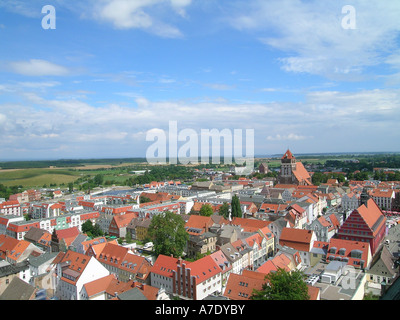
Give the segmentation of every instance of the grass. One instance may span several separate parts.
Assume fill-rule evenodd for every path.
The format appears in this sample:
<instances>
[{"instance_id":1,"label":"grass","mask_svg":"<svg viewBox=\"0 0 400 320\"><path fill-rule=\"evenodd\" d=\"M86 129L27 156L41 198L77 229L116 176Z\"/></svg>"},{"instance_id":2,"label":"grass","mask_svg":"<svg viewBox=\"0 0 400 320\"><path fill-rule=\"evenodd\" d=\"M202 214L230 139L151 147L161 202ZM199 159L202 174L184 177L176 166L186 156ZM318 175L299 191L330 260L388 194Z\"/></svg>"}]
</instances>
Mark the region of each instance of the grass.
<instances>
[{"instance_id":1,"label":"grass","mask_svg":"<svg viewBox=\"0 0 400 320\"><path fill-rule=\"evenodd\" d=\"M79 177L79 173L72 171L65 170L43 169L23 169L19 170L12 170L0 171L0 183L6 186L21 185L25 188L30 187L41 187L45 184L56 184L58 185L63 183L66 184L74 181Z\"/></svg>"},{"instance_id":2,"label":"grass","mask_svg":"<svg viewBox=\"0 0 400 320\"><path fill-rule=\"evenodd\" d=\"M66 185L70 182L73 182L83 176L89 176L93 177L98 174L102 174L104 177L104 181L108 181L113 180L117 183L122 183L129 177L134 175L128 173L121 168L111 170L102 168L87 170L65 169L59 169L40 168L36 169L28 169L6 170L0 170L0 184L7 186L21 186L25 188L43 187L45 184L50 187L50 184L54 184L58 186L62 184Z\"/></svg>"}]
</instances>

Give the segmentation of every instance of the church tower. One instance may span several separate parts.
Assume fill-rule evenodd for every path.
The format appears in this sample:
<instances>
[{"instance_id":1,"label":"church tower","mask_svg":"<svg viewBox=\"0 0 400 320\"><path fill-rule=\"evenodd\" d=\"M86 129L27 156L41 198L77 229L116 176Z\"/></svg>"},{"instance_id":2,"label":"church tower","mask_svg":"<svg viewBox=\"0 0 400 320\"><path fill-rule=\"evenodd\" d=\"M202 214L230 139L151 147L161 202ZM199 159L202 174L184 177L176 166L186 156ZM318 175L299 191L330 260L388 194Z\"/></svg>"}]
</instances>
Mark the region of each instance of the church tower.
<instances>
[{"instance_id":1,"label":"church tower","mask_svg":"<svg viewBox=\"0 0 400 320\"><path fill-rule=\"evenodd\" d=\"M281 159L281 170L279 176L279 183L282 184L290 184L294 183L294 177L293 173L296 169L296 159L293 155L289 149L288 149Z\"/></svg>"},{"instance_id":2,"label":"church tower","mask_svg":"<svg viewBox=\"0 0 400 320\"><path fill-rule=\"evenodd\" d=\"M368 191L367 188L364 187L361 194L360 195L359 205L361 205L359 206L363 205L367 206L368 200L371 198L369 194L368 195Z\"/></svg>"}]
</instances>

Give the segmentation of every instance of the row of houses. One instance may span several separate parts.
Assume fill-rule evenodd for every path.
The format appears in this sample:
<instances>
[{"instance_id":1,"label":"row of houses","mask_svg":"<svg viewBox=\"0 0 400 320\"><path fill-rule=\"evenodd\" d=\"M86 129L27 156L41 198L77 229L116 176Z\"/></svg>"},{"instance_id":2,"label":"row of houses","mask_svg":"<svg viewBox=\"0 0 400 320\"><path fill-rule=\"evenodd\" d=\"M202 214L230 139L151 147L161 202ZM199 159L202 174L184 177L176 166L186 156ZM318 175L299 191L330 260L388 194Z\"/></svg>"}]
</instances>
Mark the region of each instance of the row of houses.
<instances>
[{"instance_id":1,"label":"row of houses","mask_svg":"<svg viewBox=\"0 0 400 320\"><path fill-rule=\"evenodd\" d=\"M75 236L69 235L71 240L67 243L68 236L60 230L56 232L67 244L48 265L42 277L34 277L32 271L23 271L26 282L31 283L53 279L52 289L56 298L63 299L123 299L124 295L128 297L145 298L144 290L152 290L154 299L167 299L173 295L185 299L204 299L212 294L229 299L250 299L253 288L260 289L266 274L282 268L289 271L315 267L322 261L327 265L324 272L318 275L320 282L309 281L309 295L318 300L323 292L321 285L335 283L344 273L344 266L350 266L356 270L364 271L371 269L372 258L377 252L383 241L382 234L386 220L374 201L370 199L351 214L338 229L337 237L332 237L327 241L319 241L313 230L294 228L287 223L279 233L279 238L275 238L270 228L277 225L275 222L244 218L237 218L230 221L220 219L215 221L216 217L206 217L191 215L186 223L187 231L193 235L193 243L197 243L201 236L212 238L209 234L216 235L212 241L202 243L209 254L195 261L174 257L158 256L154 263L126 248L102 238L96 239L79 238L79 230L75 227ZM24 257L41 256L48 253L26 240L19 240L3 235L2 244L7 242L7 247L0 246L0 250L8 263L15 265L22 262ZM117 286L117 282L123 283L120 293L110 292L110 286ZM349 231L353 228L364 230L365 234L358 233L349 238ZM389 284L396 273L392 271L385 280ZM377 282L377 276L370 274L368 281ZM55 276L49 278L51 271ZM363 226L354 227L355 223ZM364 273L363 282L367 281ZM27 238L33 238L30 233Z\"/></svg>"}]
</instances>

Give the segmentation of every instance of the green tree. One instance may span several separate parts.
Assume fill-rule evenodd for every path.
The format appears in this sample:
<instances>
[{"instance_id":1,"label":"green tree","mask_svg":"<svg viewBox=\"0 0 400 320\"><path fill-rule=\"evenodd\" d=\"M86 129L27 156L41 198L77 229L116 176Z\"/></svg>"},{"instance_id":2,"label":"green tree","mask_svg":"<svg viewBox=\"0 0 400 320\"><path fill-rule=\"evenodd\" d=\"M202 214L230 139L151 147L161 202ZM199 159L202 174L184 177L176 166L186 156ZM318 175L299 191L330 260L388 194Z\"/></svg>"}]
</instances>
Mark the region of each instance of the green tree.
<instances>
[{"instance_id":1,"label":"green tree","mask_svg":"<svg viewBox=\"0 0 400 320\"><path fill-rule=\"evenodd\" d=\"M92 233L93 236L96 237L103 236L104 234L105 233L101 230L100 226L96 223L93 228Z\"/></svg>"},{"instance_id":2,"label":"green tree","mask_svg":"<svg viewBox=\"0 0 400 320\"><path fill-rule=\"evenodd\" d=\"M226 219L230 218L229 217L229 211L230 207L229 203L225 202L219 209L219 215L223 216Z\"/></svg>"},{"instance_id":3,"label":"green tree","mask_svg":"<svg viewBox=\"0 0 400 320\"><path fill-rule=\"evenodd\" d=\"M213 214L213 210L210 204L204 204L201 208L199 214L202 216L211 216Z\"/></svg>"},{"instance_id":4,"label":"green tree","mask_svg":"<svg viewBox=\"0 0 400 320\"><path fill-rule=\"evenodd\" d=\"M104 176L102 174L99 174L95 175L95 176L93 180L95 184L95 185L99 186L97 185L102 185L104 180Z\"/></svg>"},{"instance_id":5,"label":"green tree","mask_svg":"<svg viewBox=\"0 0 400 320\"><path fill-rule=\"evenodd\" d=\"M148 234L153 239L155 255L161 254L170 256L171 254L176 257L182 256L184 250L186 246L189 236L185 229L185 222L181 216L169 211L164 212L166 213L159 214L153 217L149 227Z\"/></svg>"},{"instance_id":6,"label":"green tree","mask_svg":"<svg viewBox=\"0 0 400 320\"><path fill-rule=\"evenodd\" d=\"M232 218L237 217L242 217L242 212L239 199L236 194L232 197L231 206L231 214Z\"/></svg>"},{"instance_id":7,"label":"green tree","mask_svg":"<svg viewBox=\"0 0 400 320\"><path fill-rule=\"evenodd\" d=\"M82 233L88 234L92 234L93 229L93 225L91 221L89 220L87 220L84 224L83 222L81 229L82 227Z\"/></svg>"},{"instance_id":8,"label":"green tree","mask_svg":"<svg viewBox=\"0 0 400 320\"><path fill-rule=\"evenodd\" d=\"M254 289L251 298L253 300L309 300L310 298L307 286L304 280L304 276L302 272L298 270L289 272L281 268L279 268L277 272L269 272L265 278L265 282L262 286L262 290L258 290Z\"/></svg>"},{"instance_id":9,"label":"green tree","mask_svg":"<svg viewBox=\"0 0 400 320\"><path fill-rule=\"evenodd\" d=\"M132 243L132 235L130 231L128 231L126 232L125 241L128 243Z\"/></svg>"},{"instance_id":10,"label":"green tree","mask_svg":"<svg viewBox=\"0 0 400 320\"><path fill-rule=\"evenodd\" d=\"M69 182L68 185L68 189L71 194L73 191L73 182Z\"/></svg>"}]
</instances>

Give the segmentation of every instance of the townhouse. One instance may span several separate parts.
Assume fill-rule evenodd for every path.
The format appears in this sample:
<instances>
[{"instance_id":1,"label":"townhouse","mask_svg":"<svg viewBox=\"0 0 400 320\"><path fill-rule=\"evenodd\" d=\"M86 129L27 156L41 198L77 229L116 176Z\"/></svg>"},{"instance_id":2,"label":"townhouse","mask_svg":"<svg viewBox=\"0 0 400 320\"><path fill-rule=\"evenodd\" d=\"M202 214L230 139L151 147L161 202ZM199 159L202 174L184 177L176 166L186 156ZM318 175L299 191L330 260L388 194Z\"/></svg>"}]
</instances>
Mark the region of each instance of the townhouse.
<instances>
[{"instance_id":1,"label":"townhouse","mask_svg":"<svg viewBox=\"0 0 400 320\"><path fill-rule=\"evenodd\" d=\"M109 226L109 228L108 232L110 236L121 237L125 237L127 232L127 228L130 223L133 219L137 217L137 213L125 213L127 214L119 215L114 215Z\"/></svg>"},{"instance_id":2,"label":"townhouse","mask_svg":"<svg viewBox=\"0 0 400 320\"><path fill-rule=\"evenodd\" d=\"M51 233L45 230L35 227L31 227L27 233L25 234L24 239L25 240L32 243L41 249L46 252L49 252L51 248L51 237L52 237Z\"/></svg>"},{"instance_id":3,"label":"townhouse","mask_svg":"<svg viewBox=\"0 0 400 320\"><path fill-rule=\"evenodd\" d=\"M248 270L243 270L243 274L231 274L228 280L223 296L224 296L231 300L250 300L255 290L260 291L266 282L264 273Z\"/></svg>"},{"instance_id":4,"label":"townhouse","mask_svg":"<svg viewBox=\"0 0 400 320\"><path fill-rule=\"evenodd\" d=\"M118 245L118 244L107 242L102 248L96 252L96 258L111 274L115 274L121 281L136 280L143 283L149 283L148 277L151 269L151 263L144 257L134 254L127 248Z\"/></svg>"},{"instance_id":5,"label":"townhouse","mask_svg":"<svg viewBox=\"0 0 400 320\"><path fill-rule=\"evenodd\" d=\"M151 223L151 219L149 218L133 218L126 228L126 232L128 232L131 234L131 238L137 240L142 241L148 238L148 230Z\"/></svg>"},{"instance_id":6,"label":"townhouse","mask_svg":"<svg viewBox=\"0 0 400 320\"><path fill-rule=\"evenodd\" d=\"M187 253L189 257L195 257L203 254L215 252L217 247L217 234L213 232L210 232L210 229L214 224L212 217L201 216L197 215L190 215L189 220L185 224L185 228L189 236L187 244Z\"/></svg>"},{"instance_id":7,"label":"townhouse","mask_svg":"<svg viewBox=\"0 0 400 320\"><path fill-rule=\"evenodd\" d=\"M40 191L31 189L19 193L11 195L10 194L9 200L16 200L20 203L30 202L34 201L38 201L40 200L42 196Z\"/></svg>"},{"instance_id":8,"label":"townhouse","mask_svg":"<svg viewBox=\"0 0 400 320\"><path fill-rule=\"evenodd\" d=\"M248 253L245 257L232 243L226 243L220 247L220 249L224 254L232 267L232 273L240 274L243 270L251 265L250 261L248 258ZM241 240L240 243L241 245ZM248 252L243 252L246 253Z\"/></svg>"},{"instance_id":9,"label":"townhouse","mask_svg":"<svg viewBox=\"0 0 400 320\"><path fill-rule=\"evenodd\" d=\"M34 253L34 254L39 255L44 253L44 251L28 241L15 239L6 235L0 235L0 259L8 262L13 265L20 263L27 259L30 255Z\"/></svg>"},{"instance_id":10,"label":"townhouse","mask_svg":"<svg viewBox=\"0 0 400 320\"><path fill-rule=\"evenodd\" d=\"M290 228L284 228L280 235L279 244L282 246L286 246L298 250L302 261L304 266L311 266L311 251L313 244L317 239L315 234L313 230L300 229Z\"/></svg>"},{"instance_id":11,"label":"townhouse","mask_svg":"<svg viewBox=\"0 0 400 320\"><path fill-rule=\"evenodd\" d=\"M130 211L134 209L136 207L132 205L107 205L109 206L104 206L102 207L100 212L109 215L122 215L127 213L127 211Z\"/></svg>"},{"instance_id":12,"label":"townhouse","mask_svg":"<svg viewBox=\"0 0 400 320\"><path fill-rule=\"evenodd\" d=\"M22 216L1 216L0 214L0 234L7 234L7 229L10 223L25 221L24 217Z\"/></svg>"},{"instance_id":13,"label":"townhouse","mask_svg":"<svg viewBox=\"0 0 400 320\"><path fill-rule=\"evenodd\" d=\"M84 254L87 254L90 248L94 245L100 244L104 243L105 245L107 243L107 239L104 237L99 237L92 239L88 239L84 241L81 242L76 248L76 252Z\"/></svg>"},{"instance_id":14,"label":"townhouse","mask_svg":"<svg viewBox=\"0 0 400 320\"><path fill-rule=\"evenodd\" d=\"M312 230L315 232L316 237L318 241L322 241L326 242L335 235L338 230L340 226L340 223L337 218L334 214L329 214L331 215L322 216L315 220L305 228Z\"/></svg>"},{"instance_id":15,"label":"townhouse","mask_svg":"<svg viewBox=\"0 0 400 320\"><path fill-rule=\"evenodd\" d=\"M370 266L369 270L366 271L367 275L367 283L369 287L375 288L379 289L378 294L381 294L382 286L388 285L389 286L394 283L399 273L399 263L396 263L397 257L394 256L386 246L383 247L379 254L379 258Z\"/></svg>"},{"instance_id":16,"label":"townhouse","mask_svg":"<svg viewBox=\"0 0 400 320\"><path fill-rule=\"evenodd\" d=\"M303 266L302 261L300 255L298 251L294 249L285 247L280 247L279 252L273 257L269 259L259 267L255 270L266 275L271 272L275 272L279 269L283 269L288 272L301 269Z\"/></svg>"},{"instance_id":17,"label":"townhouse","mask_svg":"<svg viewBox=\"0 0 400 320\"><path fill-rule=\"evenodd\" d=\"M65 229L76 226L80 231L82 224L88 220L95 221L99 216L99 212L82 212L80 213L74 213L61 215L56 217L41 219L33 219L28 221L22 220L17 221L13 222L8 222L6 229L6 234L17 239L24 239L25 234L28 232L31 227L39 228L47 231L51 233L55 230Z\"/></svg>"},{"instance_id":18,"label":"townhouse","mask_svg":"<svg viewBox=\"0 0 400 320\"><path fill-rule=\"evenodd\" d=\"M21 208L20 203L16 200L8 200L10 201L5 201L1 203L0 204L0 215L11 216L20 216L21 214Z\"/></svg>"},{"instance_id":19,"label":"townhouse","mask_svg":"<svg viewBox=\"0 0 400 320\"><path fill-rule=\"evenodd\" d=\"M213 257L207 256L193 262L188 262L179 258L170 257L163 255L159 255L151 270L151 285L158 288L164 288L166 292L180 297L184 299L199 300L204 300L208 295L222 293L222 270Z\"/></svg>"},{"instance_id":20,"label":"townhouse","mask_svg":"<svg viewBox=\"0 0 400 320\"><path fill-rule=\"evenodd\" d=\"M125 298L129 300L169 300L167 295L163 294L163 290L153 287L149 285L132 281L124 282L120 281L115 275L111 274L102 278L86 283L83 287L80 294L81 296L81 300L124 300Z\"/></svg>"},{"instance_id":21,"label":"townhouse","mask_svg":"<svg viewBox=\"0 0 400 320\"><path fill-rule=\"evenodd\" d=\"M221 275L222 287L224 287L232 271L232 267L230 263L227 258L222 251L223 250L219 250L209 255L221 269Z\"/></svg>"},{"instance_id":22,"label":"townhouse","mask_svg":"<svg viewBox=\"0 0 400 320\"><path fill-rule=\"evenodd\" d=\"M61 254L58 262L56 266L56 289L55 296L62 300L81 300L82 298L81 294L83 286L87 283L92 281L109 275L109 271L98 261L95 258L69 250L65 253Z\"/></svg>"},{"instance_id":23,"label":"townhouse","mask_svg":"<svg viewBox=\"0 0 400 320\"><path fill-rule=\"evenodd\" d=\"M298 204L294 203L287 208L287 213L285 217L293 228L297 228L302 229L304 225L305 226L308 221L308 216L307 218L306 210L300 206Z\"/></svg>"},{"instance_id":24,"label":"townhouse","mask_svg":"<svg viewBox=\"0 0 400 320\"><path fill-rule=\"evenodd\" d=\"M243 241L252 251L252 259L251 266L252 268L256 268L263 263L266 259L266 245L267 241L263 236L258 233L256 233L252 235L242 239L242 243Z\"/></svg>"},{"instance_id":25,"label":"townhouse","mask_svg":"<svg viewBox=\"0 0 400 320\"><path fill-rule=\"evenodd\" d=\"M373 189L370 195L377 205L381 210L392 210L393 204L395 197L395 190L391 189Z\"/></svg>"},{"instance_id":26,"label":"townhouse","mask_svg":"<svg viewBox=\"0 0 400 320\"><path fill-rule=\"evenodd\" d=\"M341 204L343 209L346 211L351 211L358 208L359 207L360 199L360 194L355 192L349 192L351 193L346 193L342 198Z\"/></svg>"}]
</instances>

